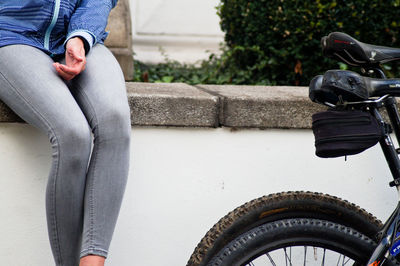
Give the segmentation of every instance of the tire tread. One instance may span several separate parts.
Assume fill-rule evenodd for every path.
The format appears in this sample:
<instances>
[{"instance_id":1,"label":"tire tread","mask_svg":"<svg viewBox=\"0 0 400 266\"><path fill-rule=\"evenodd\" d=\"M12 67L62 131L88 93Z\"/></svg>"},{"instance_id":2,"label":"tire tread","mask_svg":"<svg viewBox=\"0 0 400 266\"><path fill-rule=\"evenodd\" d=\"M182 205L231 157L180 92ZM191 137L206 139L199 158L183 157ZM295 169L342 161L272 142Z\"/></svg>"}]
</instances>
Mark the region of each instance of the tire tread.
<instances>
[{"instance_id":1,"label":"tire tread","mask_svg":"<svg viewBox=\"0 0 400 266\"><path fill-rule=\"evenodd\" d=\"M347 201L334 196L317 192L303 191L290 191L286 192L281 192L268 195L252 200L234 209L218 221L206 234L199 243L192 254L186 266L198 266L205 265L207 259L214 254L210 254L215 244L216 240L223 236L227 229L231 227L237 220L245 216L251 212L269 204L273 204L282 201L286 201L311 200L330 204L344 208L352 212L356 215L361 216L369 223L377 227L375 228L379 228L383 225L377 218L370 213L356 205Z\"/></svg>"}]
</instances>

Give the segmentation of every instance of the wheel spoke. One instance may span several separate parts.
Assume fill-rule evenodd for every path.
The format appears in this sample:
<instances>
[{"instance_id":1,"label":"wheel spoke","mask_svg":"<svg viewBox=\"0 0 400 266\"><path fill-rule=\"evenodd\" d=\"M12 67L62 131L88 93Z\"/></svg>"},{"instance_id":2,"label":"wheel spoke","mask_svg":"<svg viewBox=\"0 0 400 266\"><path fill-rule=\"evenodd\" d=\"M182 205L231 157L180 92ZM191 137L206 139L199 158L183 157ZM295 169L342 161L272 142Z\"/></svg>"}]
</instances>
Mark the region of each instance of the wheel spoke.
<instances>
[{"instance_id":1,"label":"wheel spoke","mask_svg":"<svg viewBox=\"0 0 400 266\"><path fill-rule=\"evenodd\" d=\"M344 256L343 264L341 265L346 265L350 260L350 258L348 258L345 260L346 257Z\"/></svg>"},{"instance_id":2,"label":"wheel spoke","mask_svg":"<svg viewBox=\"0 0 400 266\"><path fill-rule=\"evenodd\" d=\"M275 262L274 261L270 255L269 254L268 252L266 255L269 259L272 265L275 266L276 266Z\"/></svg>"},{"instance_id":3,"label":"wheel spoke","mask_svg":"<svg viewBox=\"0 0 400 266\"><path fill-rule=\"evenodd\" d=\"M290 251L289 256L288 256L286 248L284 248L285 258L285 260L286 266L288 266L288 262L289 262L289 266L292 266L293 265L291 261L291 248L290 246Z\"/></svg>"},{"instance_id":4,"label":"wheel spoke","mask_svg":"<svg viewBox=\"0 0 400 266\"><path fill-rule=\"evenodd\" d=\"M302 265L306 266L306 262L307 250L307 246L304 246L304 264Z\"/></svg>"},{"instance_id":5,"label":"wheel spoke","mask_svg":"<svg viewBox=\"0 0 400 266\"><path fill-rule=\"evenodd\" d=\"M339 266L352 265L356 262L352 258L340 253L333 250L327 249L323 247L307 246L303 245L301 246L293 247L289 246L269 251L258 257L252 260L247 262L246 266L259 266L263 265L282 266L292 266L301 263L300 265L305 266L323 266L327 265L330 266L334 265Z\"/></svg>"},{"instance_id":6,"label":"wheel spoke","mask_svg":"<svg viewBox=\"0 0 400 266\"><path fill-rule=\"evenodd\" d=\"M317 252L317 248L315 247L313 247L314 251L314 260L317 261L318 257Z\"/></svg>"},{"instance_id":7,"label":"wheel spoke","mask_svg":"<svg viewBox=\"0 0 400 266\"><path fill-rule=\"evenodd\" d=\"M286 250L286 248L284 248L285 258L285 265L288 266L288 256Z\"/></svg>"},{"instance_id":8,"label":"wheel spoke","mask_svg":"<svg viewBox=\"0 0 400 266\"><path fill-rule=\"evenodd\" d=\"M326 249L324 248L322 261L321 266L324 266L325 265L325 261Z\"/></svg>"},{"instance_id":9,"label":"wheel spoke","mask_svg":"<svg viewBox=\"0 0 400 266\"><path fill-rule=\"evenodd\" d=\"M340 260L342 258L342 254L339 254L339 257L337 262L337 266L339 266Z\"/></svg>"}]
</instances>

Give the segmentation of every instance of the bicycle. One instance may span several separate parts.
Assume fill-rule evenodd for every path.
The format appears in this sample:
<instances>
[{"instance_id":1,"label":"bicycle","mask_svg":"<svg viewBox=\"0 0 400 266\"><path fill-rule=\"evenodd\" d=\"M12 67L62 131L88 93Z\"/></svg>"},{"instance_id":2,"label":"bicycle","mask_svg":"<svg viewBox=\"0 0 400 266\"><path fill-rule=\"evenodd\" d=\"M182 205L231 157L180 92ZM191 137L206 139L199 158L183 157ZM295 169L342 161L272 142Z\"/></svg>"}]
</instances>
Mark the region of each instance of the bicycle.
<instances>
[{"instance_id":1,"label":"bicycle","mask_svg":"<svg viewBox=\"0 0 400 266\"><path fill-rule=\"evenodd\" d=\"M188 262L187 266L223 265L227 266L238 265L292 265L296 264L311 265L364 265L373 266L400 265L400 202L385 224L381 222L365 210L345 200L322 193L297 191L272 194L251 201L237 208L219 220L206 234L195 249ZM354 150L354 143L359 146L366 143L363 138L353 137L354 141L350 146L346 144L338 150L324 150L317 146L317 152L323 157L334 157L359 153L379 142L394 180L389 184L400 192L400 148L395 148L390 135L393 131L400 144L400 117L397 109L395 96L400 96L400 79L387 79L380 65L389 61L400 60L400 49L373 45L363 43L344 33L334 32L322 38L321 42L324 55L335 58L349 65L360 67L363 75L351 71L331 70L314 78L310 84L310 100L329 107L333 112L359 114L366 114L377 123L376 129L380 132L375 138L376 143L371 142ZM390 123L386 122L379 110L386 109ZM354 124L351 119L341 123ZM328 126L330 120L324 120Z\"/></svg>"}]
</instances>

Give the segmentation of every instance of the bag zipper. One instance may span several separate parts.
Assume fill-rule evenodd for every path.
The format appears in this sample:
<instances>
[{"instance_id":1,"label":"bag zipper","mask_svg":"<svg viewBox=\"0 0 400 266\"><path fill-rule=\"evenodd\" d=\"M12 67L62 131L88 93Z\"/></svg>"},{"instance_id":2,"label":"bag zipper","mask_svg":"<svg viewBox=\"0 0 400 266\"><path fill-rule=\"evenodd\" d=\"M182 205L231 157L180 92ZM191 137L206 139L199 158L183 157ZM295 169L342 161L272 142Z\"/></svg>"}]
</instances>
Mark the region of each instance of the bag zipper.
<instances>
[{"instance_id":1,"label":"bag zipper","mask_svg":"<svg viewBox=\"0 0 400 266\"><path fill-rule=\"evenodd\" d=\"M47 50L49 50L50 45L50 37L51 33L55 26L58 18L60 8L61 0L55 0L53 14L51 22L46 31L44 39L44 48Z\"/></svg>"},{"instance_id":2,"label":"bag zipper","mask_svg":"<svg viewBox=\"0 0 400 266\"><path fill-rule=\"evenodd\" d=\"M326 142L330 142L336 140L345 141L358 140L373 139L371 138L381 137L381 135L375 134L368 134L366 135L355 135L357 136L351 135L345 135L333 137L316 140L315 142L316 146L317 144L321 144Z\"/></svg>"},{"instance_id":3,"label":"bag zipper","mask_svg":"<svg viewBox=\"0 0 400 266\"><path fill-rule=\"evenodd\" d=\"M327 119L316 120L313 122L313 126L321 125L326 124L333 124L337 123L344 124L355 124L353 125L367 124L371 122L371 119L368 117L361 117L363 118L358 117L360 118L344 119L329 118Z\"/></svg>"}]
</instances>

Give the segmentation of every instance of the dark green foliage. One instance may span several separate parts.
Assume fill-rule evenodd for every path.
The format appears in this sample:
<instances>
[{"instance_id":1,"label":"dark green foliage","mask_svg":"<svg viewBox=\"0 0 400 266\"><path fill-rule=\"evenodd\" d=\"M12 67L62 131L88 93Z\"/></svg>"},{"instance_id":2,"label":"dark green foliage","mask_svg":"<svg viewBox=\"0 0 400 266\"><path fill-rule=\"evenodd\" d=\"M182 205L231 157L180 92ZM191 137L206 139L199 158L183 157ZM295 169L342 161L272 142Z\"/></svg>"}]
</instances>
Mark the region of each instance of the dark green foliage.
<instances>
[{"instance_id":1,"label":"dark green foliage","mask_svg":"<svg viewBox=\"0 0 400 266\"><path fill-rule=\"evenodd\" d=\"M222 48L221 55L211 55L208 60L204 60L197 65L193 65L183 64L169 59L165 56L165 62L157 65L148 65L135 60L135 70L134 81L143 82L182 82L190 84L247 84L256 85L275 84L275 80L267 80L262 70L266 68L267 61L263 60L266 56L256 47L252 47L244 48L239 46L231 49ZM238 62L241 63L238 59L244 55L256 63L249 65L237 65Z\"/></svg>"},{"instance_id":2,"label":"dark green foliage","mask_svg":"<svg viewBox=\"0 0 400 266\"><path fill-rule=\"evenodd\" d=\"M346 65L322 56L320 45L320 39L331 32L336 31L341 31L351 35L360 41L373 44L388 46L400 47L400 0L344 0L340 1L304 0L222 0L218 8L218 13L221 18L221 27L225 34L226 46L222 48L221 55L211 55L209 59L202 62L196 66L183 64L170 60L166 57L165 63L157 65L146 65L135 61L135 81L156 82L185 82L191 84L205 83L220 84L277 85L307 85L314 75L323 74L326 70L338 68L347 69ZM399 62L383 66L389 77L400 77ZM357 67L350 70L358 71Z\"/></svg>"},{"instance_id":3,"label":"dark green foliage","mask_svg":"<svg viewBox=\"0 0 400 266\"><path fill-rule=\"evenodd\" d=\"M342 31L364 42L380 45L400 47L400 0L344 0L340 1L304 0L222 0L218 10L221 20L221 27L225 34L225 39L231 53L228 57L229 64L234 64L238 71L245 71L252 75L249 84L258 83L273 83L285 85L307 85L312 77L329 69L338 68L339 64L333 60L323 58L320 47L320 38L334 31ZM386 66L386 70L391 69L391 75L399 75L398 66Z\"/></svg>"}]
</instances>

